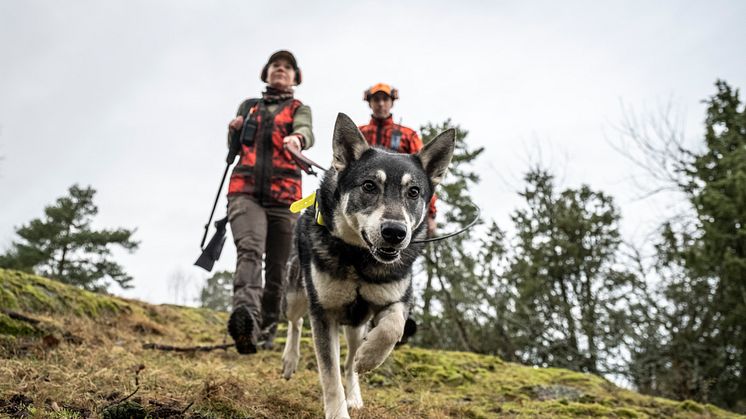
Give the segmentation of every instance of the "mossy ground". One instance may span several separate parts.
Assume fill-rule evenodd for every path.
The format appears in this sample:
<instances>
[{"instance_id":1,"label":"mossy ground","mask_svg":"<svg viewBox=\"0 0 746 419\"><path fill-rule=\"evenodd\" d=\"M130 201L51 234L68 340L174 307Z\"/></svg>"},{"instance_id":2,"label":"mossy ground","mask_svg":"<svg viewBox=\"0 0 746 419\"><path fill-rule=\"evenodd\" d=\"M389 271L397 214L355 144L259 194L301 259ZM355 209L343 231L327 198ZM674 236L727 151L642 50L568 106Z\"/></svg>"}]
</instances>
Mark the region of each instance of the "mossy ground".
<instances>
[{"instance_id":1,"label":"mossy ground","mask_svg":"<svg viewBox=\"0 0 746 419\"><path fill-rule=\"evenodd\" d=\"M304 331L301 368L289 382L280 378L282 338L275 350L242 357L233 350L186 354L142 349L142 344L148 342L187 346L223 343L227 314L205 310L166 305L158 306L87 292L39 277L0 269L0 307L41 320L36 325L0 314L0 416L65 418L88 417L141 417L248 418L323 418L321 392L308 330ZM363 397L367 406L352 413L353 418L401 418L580 417L661 418L738 417L713 406L648 397L619 388L599 377L560 369L540 369L502 362L499 358L466 353L435 351L407 347L398 349L383 366L363 378ZM114 404L138 389L125 405Z\"/></svg>"}]
</instances>

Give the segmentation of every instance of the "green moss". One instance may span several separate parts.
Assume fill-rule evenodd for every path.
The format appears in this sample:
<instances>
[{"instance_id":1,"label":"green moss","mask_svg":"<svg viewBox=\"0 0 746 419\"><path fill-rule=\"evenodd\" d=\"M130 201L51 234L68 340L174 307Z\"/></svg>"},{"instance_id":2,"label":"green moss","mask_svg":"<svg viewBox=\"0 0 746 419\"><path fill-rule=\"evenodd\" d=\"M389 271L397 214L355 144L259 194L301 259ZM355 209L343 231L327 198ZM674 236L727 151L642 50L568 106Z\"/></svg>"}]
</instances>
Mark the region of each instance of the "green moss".
<instances>
[{"instance_id":1,"label":"green moss","mask_svg":"<svg viewBox=\"0 0 746 419\"><path fill-rule=\"evenodd\" d=\"M142 405L133 401L128 400L103 409L101 416L104 419L145 419L146 415L146 412Z\"/></svg>"},{"instance_id":2,"label":"green moss","mask_svg":"<svg viewBox=\"0 0 746 419\"><path fill-rule=\"evenodd\" d=\"M368 385L376 387L380 387L389 386L393 384L391 380L387 377L381 374L374 371L363 377Z\"/></svg>"},{"instance_id":3,"label":"green moss","mask_svg":"<svg viewBox=\"0 0 746 419\"><path fill-rule=\"evenodd\" d=\"M704 413L705 411L704 407L701 405L691 400L683 400L678 406L680 410L698 413Z\"/></svg>"},{"instance_id":4,"label":"green moss","mask_svg":"<svg viewBox=\"0 0 746 419\"><path fill-rule=\"evenodd\" d=\"M36 313L62 314L73 313L79 316L97 317L103 315L117 314L128 309L128 304L122 300L105 295L94 293L63 284L59 282L23 272L0 269L0 299L5 307Z\"/></svg>"},{"instance_id":5,"label":"green moss","mask_svg":"<svg viewBox=\"0 0 746 419\"><path fill-rule=\"evenodd\" d=\"M619 408L614 410L614 412L617 417L626 418L638 418L642 417L647 416L640 412L630 408Z\"/></svg>"},{"instance_id":6,"label":"green moss","mask_svg":"<svg viewBox=\"0 0 746 419\"><path fill-rule=\"evenodd\" d=\"M39 331L32 325L28 323L10 318L10 317L0 312L0 335L19 336L39 335Z\"/></svg>"},{"instance_id":7,"label":"green moss","mask_svg":"<svg viewBox=\"0 0 746 419\"><path fill-rule=\"evenodd\" d=\"M5 288L5 286L0 286L0 306L9 309L18 309L18 303L16 298L14 294L10 290ZM2 274L2 270L0 270L0 280L2 280Z\"/></svg>"}]
</instances>

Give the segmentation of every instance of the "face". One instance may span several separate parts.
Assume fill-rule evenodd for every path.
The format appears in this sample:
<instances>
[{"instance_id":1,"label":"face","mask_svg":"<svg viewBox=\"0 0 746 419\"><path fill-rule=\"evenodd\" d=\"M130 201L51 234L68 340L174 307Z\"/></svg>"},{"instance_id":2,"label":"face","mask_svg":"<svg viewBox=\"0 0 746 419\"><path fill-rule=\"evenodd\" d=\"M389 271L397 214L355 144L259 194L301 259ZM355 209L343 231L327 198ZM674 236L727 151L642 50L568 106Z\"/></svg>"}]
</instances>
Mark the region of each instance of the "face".
<instances>
[{"instance_id":1,"label":"face","mask_svg":"<svg viewBox=\"0 0 746 419\"><path fill-rule=\"evenodd\" d=\"M334 220L354 238L354 242L368 249L376 260L383 263L394 263L399 259L401 251L408 246L415 231L422 225L427 213L427 198L430 194L427 175L417 164L413 157L405 154L397 155L370 149L360 160L351 165L338 179L340 198L339 215Z\"/></svg>"},{"instance_id":2,"label":"face","mask_svg":"<svg viewBox=\"0 0 746 419\"><path fill-rule=\"evenodd\" d=\"M373 116L380 119L387 118L391 114L391 110L393 106L393 101L390 96L383 92L378 92L372 96L369 102L369 105L372 111Z\"/></svg>"},{"instance_id":3,"label":"face","mask_svg":"<svg viewBox=\"0 0 746 419\"><path fill-rule=\"evenodd\" d=\"M289 61L281 58L270 63L267 74L267 83L272 87L282 90L286 90L295 85L295 70Z\"/></svg>"},{"instance_id":4,"label":"face","mask_svg":"<svg viewBox=\"0 0 746 419\"><path fill-rule=\"evenodd\" d=\"M371 148L355 124L347 115L340 113L335 124L333 139L333 155L332 170L328 171L322 183L322 188L333 189L336 199L322 196L322 204L328 208L332 234L349 244L368 249L374 258L381 263L396 263L414 235L424 233L427 204L432 193L432 188L441 182L452 157L455 141L455 130L451 129L440 134L415 155L395 153Z\"/></svg>"}]
</instances>

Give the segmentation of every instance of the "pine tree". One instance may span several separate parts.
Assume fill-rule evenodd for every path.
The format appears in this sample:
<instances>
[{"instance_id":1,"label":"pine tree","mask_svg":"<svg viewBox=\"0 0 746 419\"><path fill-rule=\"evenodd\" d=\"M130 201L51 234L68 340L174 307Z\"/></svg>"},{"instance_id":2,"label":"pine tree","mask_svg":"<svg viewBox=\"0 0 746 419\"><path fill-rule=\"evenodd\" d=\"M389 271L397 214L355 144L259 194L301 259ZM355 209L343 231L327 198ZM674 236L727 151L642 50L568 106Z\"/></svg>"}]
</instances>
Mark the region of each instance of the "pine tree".
<instances>
[{"instance_id":1,"label":"pine tree","mask_svg":"<svg viewBox=\"0 0 746 419\"><path fill-rule=\"evenodd\" d=\"M123 288L130 288L128 284L132 278L126 274L122 266L112 260L112 247L120 247L131 252L137 248L138 243L131 239L134 231L120 228L95 230L91 226L92 219L99 211L92 201L96 192L92 187L81 188L77 184L69 188L68 195L60 198L52 205L45 207L44 217L31 220L28 224L15 230L21 241L14 241L11 248L4 255L0 256L0 267L32 272L93 291L105 291L110 284L108 280L113 281Z\"/></svg>"},{"instance_id":2,"label":"pine tree","mask_svg":"<svg viewBox=\"0 0 746 419\"><path fill-rule=\"evenodd\" d=\"M504 306L513 307L502 314L508 318L506 323L517 358L523 362L534 365L554 366L595 373L619 372L611 357L623 344L627 323L626 308L630 298L639 288L636 276L619 267L617 260L620 238L618 229L619 213L610 196L593 190L584 185L577 189L556 190L553 176L545 170L533 169L526 176L527 187L520 195L525 199L525 208L514 211L512 218L516 231L504 276L505 290L510 299Z\"/></svg>"},{"instance_id":3,"label":"pine tree","mask_svg":"<svg viewBox=\"0 0 746 419\"><path fill-rule=\"evenodd\" d=\"M226 271L220 271L215 273L207 279L205 286L201 290L199 300L201 307L207 308L219 311L230 311L231 307L232 289L234 272Z\"/></svg>"},{"instance_id":4,"label":"pine tree","mask_svg":"<svg viewBox=\"0 0 746 419\"><path fill-rule=\"evenodd\" d=\"M640 339L631 368L633 380L641 389L656 394L682 399L687 398L710 402L746 413L746 295L746 155L746 110L740 100L738 92L722 81L718 81L716 94L707 101L706 130L704 141L705 149L701 152L688 151L691 160L678 162L685 180L681 189L689 196L694 216L682 223L670 221L664 224L658 246L658 272L664 282L661 293L666 301L657 317L651 320L648 333Z\"/></svg>"}]
</instances>

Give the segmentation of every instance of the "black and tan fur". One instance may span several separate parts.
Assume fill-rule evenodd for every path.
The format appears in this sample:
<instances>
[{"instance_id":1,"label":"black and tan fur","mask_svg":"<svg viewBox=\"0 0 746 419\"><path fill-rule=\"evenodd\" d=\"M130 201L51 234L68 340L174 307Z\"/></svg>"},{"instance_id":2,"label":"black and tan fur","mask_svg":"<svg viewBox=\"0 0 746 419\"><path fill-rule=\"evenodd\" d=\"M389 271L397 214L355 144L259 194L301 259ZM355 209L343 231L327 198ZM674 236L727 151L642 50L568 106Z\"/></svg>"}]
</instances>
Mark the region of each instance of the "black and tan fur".
<instances>
[{"instance_id":1,"label":"black and tan fur","mask_svg":"<svg viewBox=\"0 0 746 419\"><path fill-rule=\"evenodd\" d=\"M415 155L399 154L369 147L355 124L345 114L339 114L335 125L333 144L334 159L332 168L326 172L316 196L324 225L318 224L314 208L308 208L296 225L294 254L291 258L285 301L285 313L289 321L288 337L283 356L283 374L288 380L297 368L299 357L300 334L304 314L309 311L327 418L348 418L348 408L360 408L363 404L357 375L375 369L386 359L402 336L412 302L411 266L423 250L423 244L411 241L425 237L427 204L450 163L455 141L453 130L445 131ZM344 329L349 350L345 365L344 387L339 365L339 329ZM374 327L368 330L367 325L371 320Z\"/></svg>"}]
</instances>

